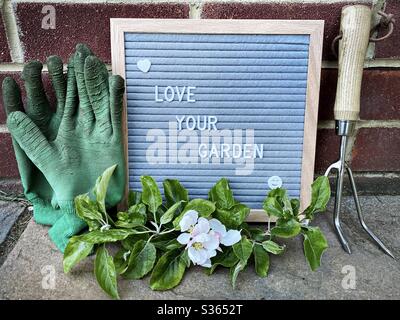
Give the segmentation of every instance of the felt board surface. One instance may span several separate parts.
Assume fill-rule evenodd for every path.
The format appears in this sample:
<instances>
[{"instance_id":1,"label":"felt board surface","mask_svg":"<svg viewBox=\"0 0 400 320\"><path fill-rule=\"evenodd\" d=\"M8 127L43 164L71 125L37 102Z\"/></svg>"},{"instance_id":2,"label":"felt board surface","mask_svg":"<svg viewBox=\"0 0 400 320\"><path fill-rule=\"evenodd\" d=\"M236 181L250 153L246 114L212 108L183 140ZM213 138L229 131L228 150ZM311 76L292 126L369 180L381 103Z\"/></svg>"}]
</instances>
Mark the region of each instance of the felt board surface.
<instances>
[{"instance_id":1,"label":"felt board surface","mask_svg":"<svg viewBox=\"0 0 400 320\"><path fill-rule=\"evenodd\" d=\"M178 179L188 189L190 197L207 197L208 190L223 176L229 180L236 199L254 209L261 208L263 200L270 188L282 184L292 197L300 197L308 64L310 35L282 35L134 33L126 32L125 36L125 74L126 80L129 188L135 190L141 190L140 175L152 175L162 188L164 178Z\"/></svg>"}]
</instances>

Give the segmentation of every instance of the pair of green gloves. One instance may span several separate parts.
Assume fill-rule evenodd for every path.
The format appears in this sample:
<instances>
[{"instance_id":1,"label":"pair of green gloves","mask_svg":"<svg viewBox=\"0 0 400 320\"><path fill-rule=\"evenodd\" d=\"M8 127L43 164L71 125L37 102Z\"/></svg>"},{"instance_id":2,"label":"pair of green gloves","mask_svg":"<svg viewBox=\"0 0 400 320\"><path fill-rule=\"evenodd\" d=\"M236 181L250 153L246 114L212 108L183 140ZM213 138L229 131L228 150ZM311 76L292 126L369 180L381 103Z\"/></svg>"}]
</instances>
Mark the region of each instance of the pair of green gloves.
<instances>
[{"instance_id":1,"label":"pair of green gloves","mask_svg":"<svg viewBox=\"0 0 400 320\"><path fill-rule=\"evenodd\" d=\"M109 76L105 64L96 57L86 45L78 44L75 52L69 61L67 75L63 74L63 62L58 56L52 56L47 59L48 68L57 101L55 108L51 107L44 90L41 76L42 64L37 61L30 62L24 68L22 74L26 92L26 101L24 109L19 86L11 77L5 78L2 85L3 101L7 116L7 125L12 136L15 153L25 194L33 206L34 218L37 223L51 226L49 232L50 238L63 253L70 237L85 229L86 224L76 215L74 201L75 196L90 192L97 179L105 169L113 165L117 165L109 185L106 200L107 206L114 206L120 202L123 197L126 179L122 138L121 120L124 90L124 80L119 76Z\"/></svg>"}]
</instances>

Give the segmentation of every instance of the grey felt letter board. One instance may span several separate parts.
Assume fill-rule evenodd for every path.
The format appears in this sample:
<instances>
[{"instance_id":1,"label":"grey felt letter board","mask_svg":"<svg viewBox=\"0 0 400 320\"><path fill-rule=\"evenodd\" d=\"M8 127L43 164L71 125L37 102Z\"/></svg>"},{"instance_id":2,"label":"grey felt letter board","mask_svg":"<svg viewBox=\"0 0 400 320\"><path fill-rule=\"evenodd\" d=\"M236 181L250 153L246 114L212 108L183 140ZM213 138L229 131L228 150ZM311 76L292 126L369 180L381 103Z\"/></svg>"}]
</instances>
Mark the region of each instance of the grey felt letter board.
<instances>
[{"instance_id":1,"label":"grey felt letter board","mask_svg":"<svg viewBox=\"0 0 400 320\"><path fill-rule=\"evenodd\" d=\"M313 176L319 78L322 41L317 37L322 34L323 24L319 21L302 24L304 31L299 33L294 20L292 33L289 20L280 25L272 20L260 20L263 30L252 21L243 21L236 27L233 21L199 20L194 23L171 20L112 19L112 31L113 50L113 71L124 76L126 80L126 109L125 113L127 166L129 189L141 190L140 175L150 175L158 182L161 189L163 179L178 179L188 189L190 197L207 197L208 190L222 177L228 178L237 200L249 206L253 211L252 221L262 221L260 211L263 200L270 189L281 186L287 189L290 196L301 197L302 207L309 201L309 189ZM270 26L283 29L282 32L267 32Z\"/></svg>"}]
</instances>

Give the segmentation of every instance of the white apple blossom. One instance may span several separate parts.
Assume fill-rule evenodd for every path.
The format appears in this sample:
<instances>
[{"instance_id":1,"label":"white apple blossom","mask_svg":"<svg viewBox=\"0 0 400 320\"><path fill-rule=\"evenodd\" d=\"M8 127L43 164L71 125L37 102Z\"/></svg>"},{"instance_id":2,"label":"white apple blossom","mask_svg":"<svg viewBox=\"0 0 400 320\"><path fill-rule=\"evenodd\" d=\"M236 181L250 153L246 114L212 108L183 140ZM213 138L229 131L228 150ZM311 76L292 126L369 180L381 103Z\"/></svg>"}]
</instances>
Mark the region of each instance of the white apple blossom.
<instances>
[{"instance_id":1,"label":"white apple blossom","mask_svg":"<svg viewBox=\"0 0 400 320\"><path fill-rule=\"evenodd\" d=\"M211 258L217 255L216 249L222 250L218 247L222 244L225 246L230 246L241 240L240 232L236 230L231 230L227 231L225 226L218 219L213 219L209 220L203 217L198 218L198 212L194 210L190 210L184 214L179 224L182 233L178 236L177 241L182 244L185 244L188 251L188 255L191 261L196 265L200 265L204 267L211 267Z\"/></svg>"},{"instance_id":2,"label":"white apple blossom","mask_svg":"<svg viewBox=\"0 0 400 320\"><path fill-rule=\"evenodd\" d=\"M227 232L226 228L219 220L215 219L210 219L209 222L211 229L210 234L216 237L221 244L225 246L231 246L241 240L241 236L240 231L234 230L228 230Z\"/></svg>"}]
</instances>

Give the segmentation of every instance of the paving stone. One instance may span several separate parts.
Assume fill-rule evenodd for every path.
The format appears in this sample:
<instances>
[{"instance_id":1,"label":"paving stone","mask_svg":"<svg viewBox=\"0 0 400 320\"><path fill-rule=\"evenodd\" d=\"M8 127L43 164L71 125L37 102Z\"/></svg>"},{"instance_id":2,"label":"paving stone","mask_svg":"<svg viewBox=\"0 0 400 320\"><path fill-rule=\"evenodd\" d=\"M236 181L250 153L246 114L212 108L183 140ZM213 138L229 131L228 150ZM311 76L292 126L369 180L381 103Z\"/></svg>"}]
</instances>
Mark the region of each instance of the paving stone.
<instances>
[{"instance_id":1,"label":"paving stone","mask_svg":"<svg viewBox=\"0 0 400 320\"><path fill-rule=\"evenodd\" d=\"M332 221L332 204L328 212L318 215L314 224L320 227L327 237L329 248L323 256L321 268L314 272L310 271L302 251L302 239L287 241L287 252L280 256L272 256L269 276L263 279L256 276L252 267L239 275L236 290L231 288L227 270L217 270L213 276L206 276L200 268L192 268L185 276L181 285L172 290L164 292L155 292L148 288L148 279L134 281L120 280L119 285L120 294L123 299L168 299L172 300L189 299L330 299L400 299L400 264L383 253L373 244L359 226L351 199L345 198L343 209L344 228L353 250L352 255L348 255L342 249L333 230ZM98 286L93 275L93 262L90 258L82 262L69 274L65 275L62 270L62 256L48 238L46 227L37 225L32 221L0 270L0 299L109 299ZM400 227L400 197L387 196L381 197L361 197L362 206L365 210L365 217L371 228L384 241L397 257L400 257L400 238L397 232ZM343 289L342 284L347 266L354 267L356 274L356 289ZM46 275L55 271L55 285L53 289L46 289L42 287Z\"/></svg>"}]
</instances>

